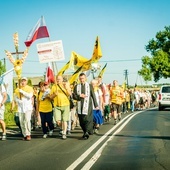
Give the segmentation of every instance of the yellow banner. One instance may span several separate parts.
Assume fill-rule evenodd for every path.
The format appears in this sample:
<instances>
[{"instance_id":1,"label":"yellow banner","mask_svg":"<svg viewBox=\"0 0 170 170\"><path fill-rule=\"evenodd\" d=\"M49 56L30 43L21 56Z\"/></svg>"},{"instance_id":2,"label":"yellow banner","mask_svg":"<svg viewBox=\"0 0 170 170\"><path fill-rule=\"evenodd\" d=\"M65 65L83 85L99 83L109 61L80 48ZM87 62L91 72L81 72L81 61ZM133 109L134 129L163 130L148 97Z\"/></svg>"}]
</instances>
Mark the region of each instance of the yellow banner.
<instances>
[{"instance_id":1,"label":"yellow banner","mask_svg":"<svg viewBox=\"0 0 170 170\"><path fill-rule=\"evenodd\" d=\"M106 69L107 63L106 63L104 67L102 69L99 74L99 76L103 77L103 75Z\"/></svg>"},{"instance_id":2,"label":"yellow banner","mask_svg":"<svg viewBox=\"0 0 170 170\"><path fill-rule=\"evenodd\" d=\"M81 67L77 69L75 73L73 73L73 74L69 80L69 83L72 84L76 81L77 81L79 75L81 70L82 70L82 67Z\"/></svg>"},{"instance_id":3,"label":"yellow banner","mask_svg":"<svg viewBox=\"0 0 170 170\"><path fill-rule=\"evenodd\" d=\"M70 62L71 61L67 62L65 66L64 65L60 71L59 71L57 75L63 75L66 70L70 67Z\"/></svg>"},{"instance_id":4,"label":"yellow banner","mask_svg":"<svg viewBox=\"0 0 170 170\"><path fill-rule=\"evenodd\" d=\"M73 52L71 53L70 64L70 68L74 70L80 67L86 62L90 59L88 59L80 55L75 52Z\"/></svg>"},{"instance_id":5,"label":"yellow banner","mask_svg":"<svg viewBox=\"0 0 170 170\"><path fill-rule=\"evenodd\" d=\"M98 36L97 36L94 47L93 54L91 60L91 62L96 62L102 57L102 53L100 44Z\"/></svg>"}]
</instances>

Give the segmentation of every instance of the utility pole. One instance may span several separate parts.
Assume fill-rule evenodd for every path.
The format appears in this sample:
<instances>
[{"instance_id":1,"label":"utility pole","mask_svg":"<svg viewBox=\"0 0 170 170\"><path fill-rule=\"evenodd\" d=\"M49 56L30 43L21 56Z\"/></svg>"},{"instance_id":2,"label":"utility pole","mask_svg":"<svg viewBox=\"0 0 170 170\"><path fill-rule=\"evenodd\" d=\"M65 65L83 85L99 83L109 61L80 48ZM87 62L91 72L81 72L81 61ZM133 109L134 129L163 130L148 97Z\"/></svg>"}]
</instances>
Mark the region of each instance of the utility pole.
<instances>
[{"instance_id":1,"label":"utility pole","mask_svg":"<svg viewBox=\"0 0 170 170\"><path fill-rule=\"evenodd\" d=\"M126 70L128 69L124 70L125 79L126 83L126 84L127 89L129 85L128 82L128 70Z\"/></svg>"}]
</instances>

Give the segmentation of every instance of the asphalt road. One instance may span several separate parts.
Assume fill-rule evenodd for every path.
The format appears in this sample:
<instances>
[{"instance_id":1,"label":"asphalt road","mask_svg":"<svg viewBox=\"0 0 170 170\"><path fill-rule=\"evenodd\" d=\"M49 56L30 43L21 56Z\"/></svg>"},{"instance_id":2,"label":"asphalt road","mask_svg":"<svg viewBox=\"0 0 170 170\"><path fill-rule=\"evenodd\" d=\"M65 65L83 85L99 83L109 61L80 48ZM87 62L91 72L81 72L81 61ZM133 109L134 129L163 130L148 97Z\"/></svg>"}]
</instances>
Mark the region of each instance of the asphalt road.
<instances>
[{"instance_id":1,"label":"asphalt road","mask_svg":"<svg viewBox=\"0 0 170 170\"><path fill-rule=\"evenodd\" d=\"M8 130L8 139L5 141L0 141L0 169L5 170L31 170L29 169L37 170L41 169L57 170L90 169L94 170L113 169L129 170L133 169L138 170L160 169L166 170L170 169L170 160L169 156L170 146L170 115L169 110L159 112L156 108L151 110L135 112L136 113L130 114L130 113L123 115L123 119L115 126L112 119L109 123L105 123L101 126L99 135L91 135L88 140L81 140L82 130L78 126L65 141L61 139L58 134L58 129L55 129L53 136L46 139L42 139L42 131L38 129L32 133L32 141L21 141L22 137L18 133L16 128Z\"/></svg>"}]
</instances>

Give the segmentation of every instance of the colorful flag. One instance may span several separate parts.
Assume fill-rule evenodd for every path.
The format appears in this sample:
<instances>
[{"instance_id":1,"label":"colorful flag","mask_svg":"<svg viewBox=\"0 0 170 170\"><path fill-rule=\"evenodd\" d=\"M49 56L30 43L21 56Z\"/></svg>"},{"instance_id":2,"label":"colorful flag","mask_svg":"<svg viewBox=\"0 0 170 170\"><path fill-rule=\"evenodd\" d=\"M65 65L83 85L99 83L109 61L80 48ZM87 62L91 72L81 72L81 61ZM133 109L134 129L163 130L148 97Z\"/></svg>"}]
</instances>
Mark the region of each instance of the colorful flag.
<instances>
[{"instance_id":1,"label":"colorful flag","mask_svg":"<svg viewBox=\"0 0 170 170\"><path fill-rule=\"evenodd\" d=\"M95 44L92 57L91 60L91 62L96 62L102 57L102 53L100 44L98 36L97 37L95 43Z\"/></svg>"},{"instance_id":2,"label":"colorful flag","mask_svg":"<svg viewBox=\"0 0 170 170\"><path fill-rule=\"evenodd\" d=\"M101 76L102 77L106 69L107 63L106 63L100 72L98 76Z\"/></svg>"},{"instance_id":3,"label":"colorful flag","mask_svg":"<svg viewBox=\"0 0 170 170\"><path fill-rule=\"evenodd\" d=\"M91 60L86 61L88 62L84 62L84 64L82 66L82 71L87 71L91 69Z\"/></svg>"},{"instance_id":4,"label":"colorful flag","mask_svg":"<svg viewBox=\"0 0 170 170\"><path fill-rule=\"evenodd\" d=\"M80 55L75 52L73 52L71 53L70 64L70 68L74 70L78 69L80 67L85 64L85 63L89 61L90 60Z\"/></svg>"},{"instance_id":5,"label":"colorful flag","mask_svg":"<svg viewBox=\"0 0 170 170\"><path fill-rule=\"evenodd\" d=\"M69 83L72 84L76 81L77 81L79 74L83 66L79 67L76 71L76 73L75 71L69 80Z\"/></svg>"},{"instance_id":6,"label":"colorful flag","mask_svg":"<svg viewBox=\"0 0 170 170\"><path fill-rule=\"evenodd\" d=\"M7 97L7 102L12 102L13 98L13 80L14 68L12 68L12 69L6 72L0 76L0 84L3 84L6 90L8 98Z\"/></svg>"},{"instance_id":7,"label":"colorful flag","mask_svg":"<svg viewBox=\"0 0 170 170\"><path fill-rule=\"evenodd\" d=\"M67 65L64 65L60 71L59 71L57 75L63 75L66 70L70 67L70 61L69 61L65 64Z\"/></svg>"},{"instance_id":8,"label":"colorful flag","mask_svg":"<svg viewBox=\"0 0 170 170\"><path fill-rule=\"evenodd\" d=\"M55 82L55 78L54 74L51 64L52 63L48 63L48 67L47 68L45 81L49 83L54 83Z\"/></svg>"},{"instance_id":9,"label":"colorful flag","mask_svg":"<svg viewBox=\"0 0 170 170\"><path fill-rule=\"evenodd\" d=\"M48 37L49 37L49 35L45 22L43 15L38 21L34 28L32 29L28 35L27 40L26 38L25 44L27 47L31 46L32 43L37 39Z\"/></svg>"}]
</instances>

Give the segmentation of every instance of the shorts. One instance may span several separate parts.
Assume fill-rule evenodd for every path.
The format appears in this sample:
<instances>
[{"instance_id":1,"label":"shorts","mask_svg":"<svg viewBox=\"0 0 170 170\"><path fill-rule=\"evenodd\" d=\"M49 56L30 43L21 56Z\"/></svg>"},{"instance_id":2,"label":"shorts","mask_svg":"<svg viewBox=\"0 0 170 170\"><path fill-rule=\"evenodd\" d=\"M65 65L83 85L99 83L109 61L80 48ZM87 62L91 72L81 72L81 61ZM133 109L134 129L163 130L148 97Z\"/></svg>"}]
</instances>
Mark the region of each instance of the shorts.
<instances>
[{"instance_id":1,"label":"shorts","mask_svg":"<svg viewBox=\"0 0 170 170\"><path fill-rule=\"evenodd\" d=\"M121 113L121 112L122 108L121 110L122 106L122 105L117 104L113 103L112 102L110 106L111 112L117 111L117 113Z\"/></svg>"},{"instance_id":2,"label":"shorts","mask_svg":"<svg viewBox=\"0 0 170 170\"><path fill-rule=\"evenodd\" d=\"M0 109L0 120L4 120L4 112L5 110L1 108Z\"/></svg>"},{"instance_id":3,"label":"shorts","mask_svg":"<svg viewBox=\"0 0 170 170\"><path fill-rule=\"evenodd\" d=\"M54 119L56 122L59 121L65 121L63 122L69 121L70 110L70 106L69 105L67 106L58 106L54 107Z\"/></svg>"},{"instance_id":4,"label":"shorts","mask_svg":"<svg viewBox=\"0 0 170 170\"><path fill-rule=\"evenodd\" d=\"M110 113L110 105L106 105L104 109L104 116L108 116Z\"/></svg>"}]
</instances>

